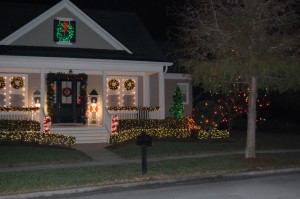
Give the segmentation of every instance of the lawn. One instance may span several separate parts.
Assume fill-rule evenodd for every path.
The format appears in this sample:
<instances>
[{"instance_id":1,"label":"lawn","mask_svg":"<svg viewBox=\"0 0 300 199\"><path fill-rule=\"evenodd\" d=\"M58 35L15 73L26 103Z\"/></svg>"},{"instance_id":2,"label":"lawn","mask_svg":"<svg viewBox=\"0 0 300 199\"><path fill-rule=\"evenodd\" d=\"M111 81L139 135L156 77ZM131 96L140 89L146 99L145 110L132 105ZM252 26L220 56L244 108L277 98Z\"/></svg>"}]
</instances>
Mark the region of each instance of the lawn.
<instances>
[{"instance_id":1,"label":"lawn","mask_svg":"<svg viewBox=\"0 0 300 199\"><path fill-rule=\"evenodd\" d=\"M88 161L93 160L88 156L81 152L74 149L68 148L53 147L33 146L24 146L18 145L20 146L6 145L0 145L0 167L6 167L26 165L40 164L63 163L70 163Z\"/></svg>"},{"instance_id":2,"label":"lawn","mask_svg":"<svg viewBox=\"0 0 300 199\"><path fill-rule=\"evenodd\" d=\"M284 168L300 167L300 152L291 152L287 153L274 153L258 154L258 158L254 159L244 159L242 155L232 155L211 157L158 161L148 163L148 175L141 175L141 165L136 163L119 165L99 166L76 168L30 171L8 172L0 173L0 195L4 195L29 192L52 190L120 183L165 179L186 177L205 176L216 174L221 174L234 172ZM92 159L81 152L74 149L66 148L31 146L7 146L0 146L0 167L38 164L61 163L67 163L87 161ZM148 147L149 155L153 157L173 155L196 154L215 152L236 151L244 151L245 133L240 132L232 135L230 139L224 141L196 142L155 141L152 147ZM288 135L264 133L257 133L257 150L285 149L300 149L300 135ZM133 143L128 143L115 146L108 147L109 150L125 158L140 158L140 147Z\"/></svg>"},{"instance_id":3,"label":"lawn","mask_svg":"<svg viewBox=\"0 0 300 199\"><path fill-rule=\"evenodd\" d=\"M153 141L152 147L148 147L148 155L151 157L156 157L187 154L196 154L216 152L242 151L245 149L246 137L246 132L234 132L229 139L225 140L218 140L198 142L178 141ZM283 134L265 133L257 132L257 150L269 150L292 149L300 149L300 135L294 134ZM106 148L116 154L124 158L129 159L140 158L140 148L136 146L135 142L130 142L132 143L128 143L117 145L113 145Z\"/></svg>"},{"instance_id":4,"label":"lawn","mask_svg":"<svg viewBox=\"0 0 300 199\"><path fill-rule=\"evenodd\" d=\"M141 164L131 164L89 167L79 168L57 169L38 171L26 171L1 173L0 178L0 195L4 195L29 192L61 189L70 188L94 186L99 185L132 182L155 180L160 180L174 178L205 176L216 174L222 174L234 172L245 171L298 167L300 166L300 152L277 154L262 154L256 159L245 159L241 156L237 155L186 159L161 161L148 163L148 175L141 175Z\"/></svg>"}]
</instances>

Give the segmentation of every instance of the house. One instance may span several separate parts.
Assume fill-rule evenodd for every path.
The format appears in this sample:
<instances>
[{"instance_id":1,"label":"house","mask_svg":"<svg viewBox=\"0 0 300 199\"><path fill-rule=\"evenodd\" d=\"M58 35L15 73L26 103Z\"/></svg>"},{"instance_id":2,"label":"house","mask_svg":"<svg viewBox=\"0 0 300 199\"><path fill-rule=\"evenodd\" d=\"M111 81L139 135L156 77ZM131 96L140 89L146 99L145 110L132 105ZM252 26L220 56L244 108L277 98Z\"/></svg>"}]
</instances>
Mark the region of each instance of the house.
<instances>
[{"instance_id":1,"label":"house","mask_svg":"<svg viewBox=\"0 0 300 199\"><path fill-rule=\"evenodd\" d=\"M104 142L111 132L111 124L112 116L118 115L120 119L128 118L157 119L163 119L169 115L169 108L176 85L180 86L184 94L185 108L185 114L190 116L192 108L192 95L189 75L168 73L168 67L172 67L172 62L167 60L135 14L124 12L102 11L90 9L80 9L69 0L62 0L51 8L47 7L8 2L1 6L0 19L1 26L0 35L0 107L40 107L39 112L11 111L0 111L0 119L9 119L13 118L24 119L35 119L41 122L41 126L43 129L43 118L48 115L52 118L51 132L76 136L79 143Z\"/></svg>"}]
</instances>

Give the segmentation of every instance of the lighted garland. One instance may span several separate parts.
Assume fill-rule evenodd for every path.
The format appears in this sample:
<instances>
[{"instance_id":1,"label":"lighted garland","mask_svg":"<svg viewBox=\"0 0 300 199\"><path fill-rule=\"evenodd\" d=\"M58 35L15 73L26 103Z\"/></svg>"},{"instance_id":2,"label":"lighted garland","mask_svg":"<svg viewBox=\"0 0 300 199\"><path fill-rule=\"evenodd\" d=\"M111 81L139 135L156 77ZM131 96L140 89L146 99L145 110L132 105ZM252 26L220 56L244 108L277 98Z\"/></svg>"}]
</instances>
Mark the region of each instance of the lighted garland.
<instances>
[{"instance_id":1,"label":"lighted garland","mask_svg":"<svg viewBox=\"0 0 300 199\"><path fill-rule=\"evenodd\" d=\"M39 109L39 107L0 107L0 112L4 112L15 111L20 111L25 112L38 111Z\"/></svg>"},{"instance_id":2,"label":"lighted garland","mask_svg":"<svg viewBox=\"0 0 300 199\"><path fill-rule=\"evenodd\" d=\"M57 27L56 30L56 36L59 40L60 41L69 42L74 36L75 32L74 28L70 23L66 22L60 22ZM67 25L66 24L68 25L67 31L68 29L68 34L66 35L62 33L65 31L62 31L66 28L63 28Z\"/></svg>"},{"instance_id":3,"label":"lighted garland","mask_svg":"<svg viewBox=\"0 0 300 199\"><path fill-rule=\"evenodd\" d=\"M47 110L48 114L52 119L54 115L53 111L54 107L55 96L53 95L55 94L54 89L54 82L57 80L70 81L75 80L79 82L80 82L80 86L79 91L80 89L80 94L79 98L81 107L82 115L82 120L83 124L86 124L87 118L87 81L88 77L87 75L82 73L80 74L75 74L55 73L48 73L46 78L47 86Z\"/></svg>"},{"instance_id":4,"label":"lighted garland","mask_svg":"<svg viewBox=\"0 0 300 199\"><path fill-rule=\"evenodd\" d=\"M11 86L15 89L19 89L23 87L24 86L24 82L22 77L14 77L10 80Z\"/></svg>"},{"instance_id":5,"label":"lighted garland","mask_svg":"<svg viewBox=\"0 0 300 199\"><path fill-rule=\"evenodd\" d=\"M120 84L118 80L114 79L111 79L108 83L109 88L112 90L117 90L118 89Z\"/></svg>"},{"instance_id":6,"label":"lighted garland","mask_svg":"<svg viewBox=\"0 0 300 199\"><path fill-rule=\"evenodd\" d=\"M108 107L108 110L111 111L158 111L159 109L159 107L133 107L124 106L120 107Z\"/></svg>"},{"instance_id":7,"label":"lighted garland","mask_svg":"<svg viewBox=\"0 0 300 199\"><path fill-rule=\"evenodd\" d=\"M135 87L135 82L131 79L129 79L125 81L124 84L125 89L129 91L130 90L134 89Z\"/></svg>"},{"instance_id":8,"label":"lighted garland","mask_svg":"<svg viewBox=\"0 0 300 199\"><path fill-rule=\"evenodd\" d=\"M3 89L5 86L5 81L4 77L0 77L0 89Z\"/></svg>"}]
</instances>

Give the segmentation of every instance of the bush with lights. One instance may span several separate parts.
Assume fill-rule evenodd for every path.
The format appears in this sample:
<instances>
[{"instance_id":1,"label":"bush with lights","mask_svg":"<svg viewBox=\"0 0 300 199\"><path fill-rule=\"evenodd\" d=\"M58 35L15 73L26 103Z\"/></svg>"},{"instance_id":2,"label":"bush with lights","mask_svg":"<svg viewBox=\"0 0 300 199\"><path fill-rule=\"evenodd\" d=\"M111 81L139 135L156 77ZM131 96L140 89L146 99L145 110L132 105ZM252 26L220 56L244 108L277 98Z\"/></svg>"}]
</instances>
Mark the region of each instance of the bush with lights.
<instances>
[{"instance_id":1,"label":"bush with lights","mask_svg":"<svg viewBox=\"0 0 300 199\"><path fill-rule=\"evenodd\" d=\"M135 140L138 135L142 132L144 132L148 135L157 140L196 140L219 139L224 139L229 137L229 132L225 130L223 131L215 129L209 132L202 130L201 127L196 124L192 117L186 117L182 119L170 118L163 120L156 120L152 119L144 120L139 120L135 119L131 120L120 120L118 128L118 132L110 136L110 143L113 144L121 143L130 141Z\"/></svg>"},{"instance_id":2,"label":"bush with lights","mask_svg":"<svg viewBox=\"0 0 300 199\"><path fill-rule=\"evenodd\" d=\"M40 123L36 121L28 120L0 120L0 131L40 131Z\"/></svg>"},{"instance_id":3,"label":"bush with lights","mask_svg":"<svg viewBox=\"0 0 300 199\"><path fill-rule=\"evenodd\" d=\"M75 145L76 141L75 137L58 134L46 134L40 131L40 123L36 121L26 120L0 120L0 144L22 144L37 145L35 144L42 145L61 146L70 147Z\"/></svg>"},{"instance_id":4,"label":"bush with lights","mask_svg":"<svg viewBox=\"0 0 300 199\"><path fill-rule=\"evenodd\" d=\"M0 131L0 144L19 144L40 145L59 146L70 147L75 145L76 141L75 137L62 135L58 134L46 134L42 132L36 131Z\"/></svg>"}]
</instances>

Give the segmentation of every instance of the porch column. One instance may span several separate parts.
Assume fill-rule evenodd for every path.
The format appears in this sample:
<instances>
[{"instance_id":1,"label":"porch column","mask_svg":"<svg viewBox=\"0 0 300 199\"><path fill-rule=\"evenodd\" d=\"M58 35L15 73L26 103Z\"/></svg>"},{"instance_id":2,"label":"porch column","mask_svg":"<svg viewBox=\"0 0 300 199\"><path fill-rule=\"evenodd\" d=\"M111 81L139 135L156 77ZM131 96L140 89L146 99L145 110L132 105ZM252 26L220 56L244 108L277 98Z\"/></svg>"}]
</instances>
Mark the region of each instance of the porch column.
<instances>
[{"instance_id":1,"label":"porch column","mask_svg":"<svg viewBox=\"0 0 300 199\"><path fill-rule=\"evenodd\" d=\"M40 73L40 91L41 95L40 100L40 128L42 132L43 128L43 127L45 109L45 72L44 68L41 68Z\"/></svg>"},{"instance_id":2,"label":"porch column","mask_svg":"<svg viewBox=\"0 0 300 199\"><path fill-rule=\"evenodd\" d=\"M143 77L143 97L144 103L143 101L143 106L148 107L150 106L150 76L145 73Z\"/></svg>"},{"instance_id":3,"label":"porch column","mask_svg":"<svg viewBox=\"0 0 300 199\"><path fill-rule=\"evenodd\" d=\"M163 71L162 69L159 73L159 99L160 115L160 119L165 119L165 80Z\"/></svg>"},{"instance_id":4,"label":"porch column","mask_svg":"<svg viewBox=\"0 0 300 199\"><path fill-rule=\"evenodd\" d=\"M102 70L104 71L102 71L103 81L103 92L102 92L103 94L102 99L103 97L102 101L103 111L102 117L103 117L102 121L102 125L105 126L106 121L105 120L106 116L105 118L106 111L105 111L107 104L107 94L106 85L107 75L107 71Z\"/></svg>"}]
</instances>

